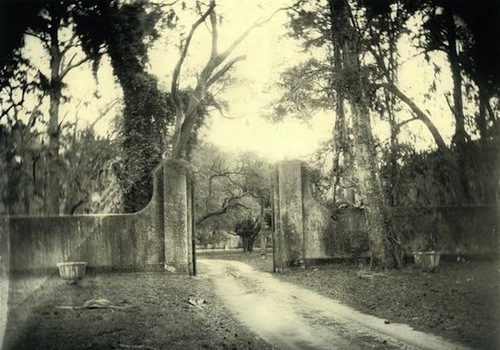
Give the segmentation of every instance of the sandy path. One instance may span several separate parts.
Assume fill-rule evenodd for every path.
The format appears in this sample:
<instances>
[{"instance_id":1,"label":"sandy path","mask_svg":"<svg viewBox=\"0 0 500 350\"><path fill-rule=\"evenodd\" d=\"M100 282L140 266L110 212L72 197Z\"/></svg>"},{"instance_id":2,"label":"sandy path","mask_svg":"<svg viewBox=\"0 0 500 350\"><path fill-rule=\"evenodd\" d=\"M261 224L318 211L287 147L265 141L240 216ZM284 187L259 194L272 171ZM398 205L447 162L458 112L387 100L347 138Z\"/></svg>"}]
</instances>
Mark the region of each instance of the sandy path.
<instances>
[{"instance_id":1,"label":"sandy path","mask_svg":"<svg viewBox=\"0 0 500 350\"><path fill-rule=\"evenodd\" d=\"M425 333L415 331L405 325L391 323L387 324L381 319L360 313L335 301L303 288L280 281L269 273L258 272L248 265L241 262L209 259L197 261L206 269L206 276L214 280L217 292L237 318L261 337L279 349L429 349L466 349L466 348Z\"/></svg>"}]
</instances>

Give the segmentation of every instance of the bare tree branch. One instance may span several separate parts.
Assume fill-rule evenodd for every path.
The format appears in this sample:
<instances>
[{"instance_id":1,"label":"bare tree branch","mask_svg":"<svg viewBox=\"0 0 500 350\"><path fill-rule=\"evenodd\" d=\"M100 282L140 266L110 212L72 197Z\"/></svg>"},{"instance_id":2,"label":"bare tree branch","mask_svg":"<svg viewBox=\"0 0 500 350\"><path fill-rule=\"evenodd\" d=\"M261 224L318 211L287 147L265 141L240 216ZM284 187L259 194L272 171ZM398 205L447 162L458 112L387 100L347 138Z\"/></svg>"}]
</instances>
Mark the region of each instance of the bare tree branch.
<instances>
[{"instance_id":1,"label":"bare tree branch","mask_svg":"<svg viewBox=\"0 0 500 350\"><path fill-rule=\"evenodd\" d=\"M224 172L219 172L210 176L208 180L209 182L209 191L210 195L212 192L212 188L214 178L223 177L229 180L233 185L238 186L235 182L231 177L231 175L246 175L245 173L234 171L228 171Z\"/></svg>"},{"instance_id":2,"label":"bare tree branch","mask_svg":"<svg viewBox=\"0 0 500 350\"><path fill-rule=\"evenodd\" d=\"M396 86L393 84L385 83L380 85L395 94L398 98L408 106L412 111L426 126L431 133L436 143L440 149L444 150L449 151L439 131L430 118L407 96Z\"/></svg>"},{"instance_id":3,"label":"bare tree branch","mask_svg":"<svg viewBox=\"0 0 500 350\"><path fill-rule=\"evenodd\" d=\"M60 74L60 80L63 80L66 75L73 69L76 68L86 62L90 60L89 59L88 57L85 57L76 62L77 63L72 64L73 61L76 56L76 54L74 54L64 69L63 67Z\"/></svg>"},{"instance_id":4,"label":"bare tree branch","mask_svg":"<svg viewBox=\"0 0 500 350\"><path fill-rule=\"evenodd\" d=\"M245 55L241 55L234 58L228 62L217 72L208 80L207 84L207 88L208 88L212 85L218 80L235 64L240 61L245 60L247 56Z\"/></svg>"},{"instance_id":5,"label":"bare tree branch","mask_svg":"<svg viewBox=\"0 0 500 350\"><path fill-rule=\"evenodd\" d=\"M252 209L240 203L234 203L232 204L222 208L219 210L212 212L206 214L200 218L196 221L196 225L200 224L204 221L212 217L221 215L226 213L230 209L243 208L248 210Z\"/></svg>"},{"instance_id":6,"label":"bare tree branch","mask_svg":"<svg viewBox=\"0 0 500 350\"><path fill-rule=\"evenodd\" d=\"M117 99L113 99L108 105L104 107L104 110L100 111L100 114L96 119L89 127L93 129L96 123L105 116L106 116L108 112L120 101Z\"/></svg>"},{"instance_id":7,"label":"bare tree branch","mask_svg":"<svg viewBox=\"0 0 500 350\"><path fill-rule=\"evenodd\" d=\"M210 19L212 30L212 44L211 55L211 59L214 59L218 54L218 30L217 19L217 15L215 11L210 12Z\"/></svg>"},{"instance_id":8,"label":"bare tree branch","mask_svg":"<svg viewBox=\"0 0 500 350\"><path fill-rule=\"evenodd\" d=\"M172 102L177 105L179 103L180 97L178 93L179 80L180 76L180 72L185 59L193 36L196 30L200 24L204 22L207 17L214 11L215 5L215 1L211 0L210 5L206 12L193 24L189 33L185 41L178 61L174 69L173 76L172 75L171 94L176 99Z\"/></svg>"},{"instance_id":9,"label":"bare tree branch","mask_svg":"<svg viewBox=\"0 0 500 350\"><path fill-rule=\"evenodd\" d=\"M179 59L172 75L171 96L177 112L173 143L172 156L175 158L182 158L183 156L194 126L199 117L198 107L206 96L208 88L224 75L233 65L244 58L244 56L239 56L226 63L219 71L214 74L214 72L229 56L236 48L250 33L254 29L270 21L275 14L283 9L278 9L268 18L258 22L251 26L244 32L224 51L218 55L217 43L218 39L218 25L215 10L215 0L210 0L209 8L200 17L193 25L184 45ZM181 68L187 54L191 40L198 26L205 21L209 15L212 27L212 49L210 58L202 70L195 88L189 99L187 107L183 104L178 92Z\"/></svg>"},{"instance_id":10,"label":"bare tree branch","mask_svg":"<svg viewBox=\"0 0 500 350\"><path fill-rule=\"evenodd\" d=\"M163 3L153 2L149 2L149 5L154 6L160 8L172 6L179 2L181 0L177 0L170 3Z\"/></svg>"},{"instance_id":11,"label":"bare tree branch","mask_svg":"<svg viewBox=\"0 0 500 350\"><path fill-rule=\"evenodd\" d=\"M253 30L269 22L275 15L281 11L288 9L289 8L279 8L272 14L266 19L257 22L251 26L236 39L228 48L219 55L218 56L218 61L219 59L222 63L236 48Z\"/></svg>"},{"instance_id":12,"label":"bare tree branch","mask_svg":"<svg viewBox=\"0 0 500 350\"><path fill-rule=\"evenodd\" d=\"M420 118L416 117L412 118L411 118L407 120L401 122L396 125L398 129L407 124L414 121L421 120Z\"/></svg>"},{"instance_id":13,"label":"bare tree branch","mask_svg":"<svg viewBox=\"0 0 500 350\"><path fill-rule=\"evenodd\" d=\"M77 37L76 33L73 33L73 34L69 40L66 43L63 47L60 54L64 56L74 45L75 40Z\"/></svg>"}]
</instances>

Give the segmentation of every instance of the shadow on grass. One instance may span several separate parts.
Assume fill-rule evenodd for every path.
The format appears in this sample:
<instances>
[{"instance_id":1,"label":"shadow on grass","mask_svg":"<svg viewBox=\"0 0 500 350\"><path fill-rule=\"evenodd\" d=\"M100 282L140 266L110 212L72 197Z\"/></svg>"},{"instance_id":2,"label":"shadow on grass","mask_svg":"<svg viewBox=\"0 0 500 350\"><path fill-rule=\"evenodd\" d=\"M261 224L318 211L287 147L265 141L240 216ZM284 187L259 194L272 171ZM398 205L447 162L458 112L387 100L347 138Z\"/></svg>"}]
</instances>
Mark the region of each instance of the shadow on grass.
<instances>
[{"instance_id":1,"label":"shadow on grass","mask_svg":"<svg viewBox=\"0 0 500 350\"><path fill-rule=\"evenodd\" d=\"M141 273L103 273L86 275L77 285L69 285L57 277L50 278L44 285L22 303L10 310L5 344L5 349L119 349L132 348L157 349L268 349L269 345L256 337L233 318L219 301L208 278L168 275L162 272L143 272ZM81 306L86 301L94 298L104 298L116 305L127 305L125 309L62 309L57 306ZM191 306L188 302L189 298L204 298L208 303L200 308Z\"/></svg>"}]
</instances>

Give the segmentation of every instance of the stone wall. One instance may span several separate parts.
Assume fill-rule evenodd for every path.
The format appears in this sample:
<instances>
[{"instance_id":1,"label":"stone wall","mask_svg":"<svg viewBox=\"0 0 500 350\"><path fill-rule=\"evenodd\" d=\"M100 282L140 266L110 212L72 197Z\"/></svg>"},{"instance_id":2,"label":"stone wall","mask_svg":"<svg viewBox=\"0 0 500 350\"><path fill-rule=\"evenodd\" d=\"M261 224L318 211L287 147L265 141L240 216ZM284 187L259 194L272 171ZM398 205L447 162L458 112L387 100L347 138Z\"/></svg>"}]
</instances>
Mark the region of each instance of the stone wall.
<instances>
[{"instance_id":1,"label":"stone wall","mask_svg":"<svg viewBox=\"0 0 500 350\"><path fill-rule=\"evenodd\" d=\"M85 261L91 269L132 270L136 271L166 269L171 272L186 274L196 274L194 251L193 230L193 186L191 173L187 167L179 166L179 162L166 161L154 171L153 196L146 208L134 214L104 215L91 215L36 217L20 216L0 217L0 349L2 345L7 316L9 295L10 274L23 273L23 295L29 296L42 285L51 274L57 273L57 263L67 261ZM16 302L22 303L23 299Z\"/></svg>"},{"instance_id":2,"label":"stone wall","mask_svg":"<svg viewBox=\"0 0 500 350\"><path fill-rule=\"evenodd\" d=\"M411 256L413 251L433 250L440 251L443 255L479 257L489 258L499 256L499 231L498 214L499 208L495 206L464 206L462 207L441 207L423 208L399 207L389 208L389 228L398 234L406 256ZM335 230L339 244L347 254L368 253L367 230L362 209L348 208L350 209L341 209L336 213Z\"/></svg>"},{"instance_id":3,"label":"stone wall","mask_svg":"<svg viewBox=\"0 0 500 350\"><path fill-rule=\"evenodd\" d=\"M193 184L193 178L188 163L177 161L170 161L165 163L164 174L164 217L165 262L166 268L170 271L191 274L195 274L196 270L194 253L195 251L195 245L193 233L195 229L193 195L194 197Z\"/></svg>"},{"instance_id":4,"label":"stone wall","mask_svg":"<svg viewBox=\"0 0 500 350\"><path fill-rule=\"evenodd\" d=\"M0 348L3 348L3 341L7 323L8 309L8 299L10 282L9 277L10 264L9 253L9 230L8 221L4 218L0 217L0 240Z\"/></svg>"},{"instance_id":5,"label":"stone wall","mask_svg":"<svg viewBox=\"0 0 500 350\"><path fill-rule=\"evenodd\" d=\"M286 270L289 265L303 266L305 260L303 215L302 186L301 168L296 166L296 162L283 162L277 166L277 171L275 175L275 219L274 244L276 248L274 254L274 268L275 272L282 272Z\"/></svg>"},{"instance_id":6,"label":"stone wall","mask_svg":"<svg viewBox=\"0 0 500 350\"><path fill-rule=\"evenodd\" d=\"M412 251L416 251L432 249L441 251L445 255L477 256L492 257L498 257L500 228L499 223L499 206L464 206L462 207L407 208L392 208L391 215L392 228L401 235L401 241L406 252L411 254Z\"/></svg>"},{"instance_id":7,"label":"stone wall","mask_svg":"<svg viewBox=\"0 0 500 350\"><path fill-rule=\"evenodd\" d=\"M154 186L153 197L147 207L137 213L129 214L67 215L43 217L32 217L14 216L1 218L0 234L3 241L10 241L9 252L3 252L2 259L8 259L10 272L30 272L49 273L55 270L57 262L68 261L86 261L90 268L139 270L152 269L162 269L166 262L180 273L194 273L192 234L192 183L188 172L172 167L172 163L165 161L163 165L158 167L154 173ZM190 199L179 204L179 196ZM172 208L179 208L173 213Z\"/></svg>"},{"instance_id":8,"label":"stone wall","mask_svg":"<svg viewBox=\"0 0 500 350\"><path fill-rule=\"evenodd\" d=\"M274 240L275 257L274 262L275 272L285 271L288 267L313 263L322 259L348 259L369 257L367 228L363 209L354 208L342 209L332 212L317 202L311 192L311 185L307 169L298 161L287 161L281 163L276 167L273 184L273 202L275 223ZM431 249L441 251L443 255L498 257L500 229L499 220L499 208L495 206L476 206L471 207L401 208L389 208L390 223L389 227L399 235L405 253L408 257L415 251Z\"/></svg>"},{"instance_id":9,"label":"stone wall","mask_svg":"<svg viewBox=\"0 0 500 350\"><path fill-rule=\"evenodd\" d=\"M58 262L67 261L86 261L89 267L104 268L129 269L155 267L163 267L164 254L162 237L152 224L152 208L148 207L139 213L126 215L105 215L22 218L14 217L9 219L9 225L12 233L10 239L11 246L10 253L11 271L32 271L43 272L54 268Z\"/></svg>"}]
</instances>

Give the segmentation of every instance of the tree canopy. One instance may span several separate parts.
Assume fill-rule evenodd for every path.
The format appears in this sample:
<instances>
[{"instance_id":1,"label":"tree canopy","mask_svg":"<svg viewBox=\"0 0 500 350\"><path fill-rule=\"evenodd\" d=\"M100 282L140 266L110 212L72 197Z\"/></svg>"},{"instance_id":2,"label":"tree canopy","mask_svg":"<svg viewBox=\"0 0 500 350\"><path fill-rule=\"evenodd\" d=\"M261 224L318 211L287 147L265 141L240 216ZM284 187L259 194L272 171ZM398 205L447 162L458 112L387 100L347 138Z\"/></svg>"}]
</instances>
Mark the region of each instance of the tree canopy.
<instances>
[{"instance_id":1,"label":"tree canopy","mask_svg":"<svg viewBox=\"0 0 500 350\"><path fill-rule=\"evenodd\" d=\"M493 155L498 152L498 110L498 50L499 28L496 21L482 22L484 18L495 19L499 14L500 4L495 1L484 1L479 4L462 1L433 0L413 1L318 0L313 2L297 1L289 12L290 36L302 41L304 49L313 53L306 63L293 66L284 72L282 86L284 93L274 106L277 116L291 114L301 118L309 118L318 108L332 112L332 145L328 148L333 153L331 167L331 197L334 204L343 198L338 193L353 187L364 205L368 225L373 259L383 266L391 266L391 254L397 265L400 261L396 236L383 226L389 218L382 208L386 205L400 205L411 201L404 193L414 193L413 199L424 202L437 193L443 194L433 204L461 205L475 203L490 203L494 198L486 196L480 188L490 185L493 193L497 190L495 185L471 169L481 169L490 174L498 163ZM410 60L418 56L425 57L425 64L434 68L434 78L429 81L427 100L437 100L448 106L448 112L455 125L451 142L445 140L434 116L400 86L399 75L405 60ZM413 145L404 138L402 131L408 136L408 126L416 121L423 124L439 148L435 156L418 156ZM389 138L385 140L373 136L374 123L389 125ZM433 185L413 180L411 173L423 172L428 179L432 178ZM411 46L415 56L405 57L402 51L405 44ZM451 78L451 86L442 85L443 74ZM450 89L442 96L436 95L444 88ZM474 145L480 141L482 149Z\"/></svg>"},{"instance_id":2,"label":"tree canopy","mask_svg":"<svg viewBox=\"0 0 500 350\"><path fill-rule=\"evenodd\" d=\"M22 81L23 99L19 102L10 100L11 106L24 104L24 93L38 90L42 100L47 94L50 99L48 132L49 143L46 161L50 163L47 167L53 173L48 178L48 206L45 213L58 213L61 209L62 194L59 190L60 175L63 170L60 166L61 128L59 106L67 101L64 78L70 71L87 62L92 62L95 77L103 54L110 58L113 70L123 90L124 106L118 134L123 154L114 160L121 167L114 167L124 194L123 199L124 210L129 212L141 209L149 201L152 191L152 171L159 162L166 147L166 134L173 119L169 96L159 88L157 78L148 72L146 67L149 44L158 37L159 22L166 27L172 26L176 18L170 10L163 12L163 8L149 5L147 1L135 1L127 4L116 1L89 1L67 0L56 2L50 1L26 2L2 1L2 14L8 18L1 25L12 26L15 30L5 30L6 35L1 38L6 41L0 54L1 83L4 90L12 90L16 81ZM47 51L50 72L48 76L39 71L32 80L34 68L22 53L27 36L35 37ZM2 110L2 117L11 118L7 113L12 107ZM11 24L13 18L20 19ZM15 16L22 11L23 15Z\"/></svg>"},{"instance_id":3,"label":"tree canopy","mask_svg":"<svg viewBox=\"0 0 500 350\"><path fill-rule=\"evenodd\" d=\"M252 154L236 154L220 150L211 144L202 143L194 149L192 162L196 170L195 175L196 189L195 199L196 223L198 232L221 230L239 235L244 239L246 249L251 249L256 236L259 232L266 212L270 212L270 176L269 172L270 164Z\"/></svg>"}]
</instances>

